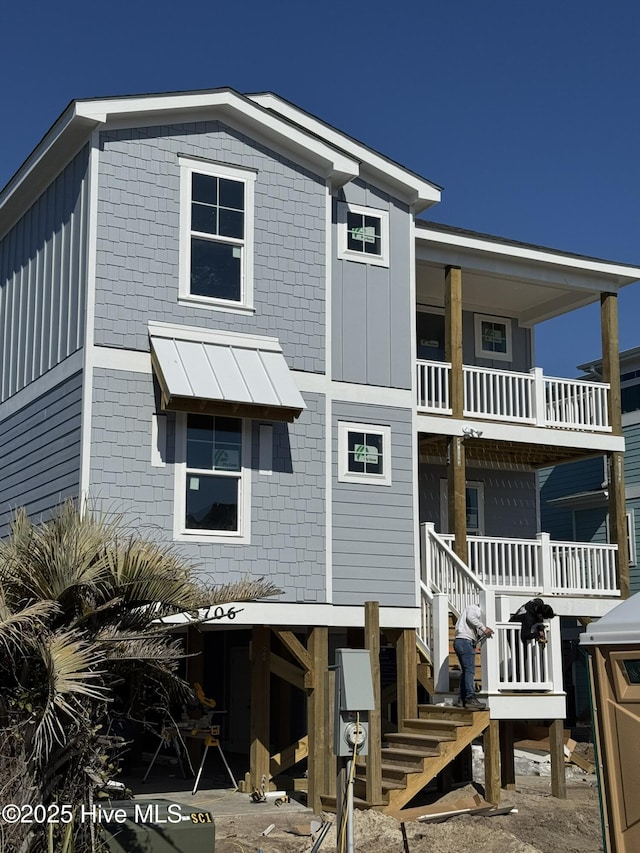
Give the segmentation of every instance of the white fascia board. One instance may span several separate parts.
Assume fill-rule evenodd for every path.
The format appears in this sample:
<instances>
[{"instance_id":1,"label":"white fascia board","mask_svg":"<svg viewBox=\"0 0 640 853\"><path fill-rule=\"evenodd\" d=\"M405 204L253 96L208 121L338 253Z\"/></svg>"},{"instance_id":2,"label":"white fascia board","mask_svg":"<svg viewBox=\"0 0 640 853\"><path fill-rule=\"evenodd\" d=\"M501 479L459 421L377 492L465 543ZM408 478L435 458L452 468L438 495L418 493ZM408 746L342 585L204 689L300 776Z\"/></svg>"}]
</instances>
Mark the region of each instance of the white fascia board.
<instances>
[{"instance_id":1,"label":"white fascia board","mask_svg":"<svg viewBox=\"0 0 640 853\"><path fill-rule=\"evenodd\" d=\"M418 412L417 423L419 431L424 433L457 436L463 436L462 428L472 427L481 430L483 439L553 446L561 448L576 448L604 453L609 452L624 452L624 438L607 433L595 433L539 427L512 423L469 419L461 420L448 417L429 415Z\"/></svg>"},{"instance_id":2,"label":"white fascia board","mask_svg":"<svg viewBox=\"0 0 640 853\"><path fill-rule=\"evenodd\" d=\"M413 195L411 202L414 206L415 212L419 213L441 200L441 189L413 174L356 141L271 93L262 93L249 96L255 103L282 116L348 152L362 162L362 171L369 173L374 181L380 180L403 189L403 194Z\"/></svg>"},{"instance_id":3,"label":"white fascia board","mask_svg":"<svg viewBox=\"0 0 640 853\"><path fill-rule=\"evenodd\" d=\"M333 627L364 627L364 606L358 606L286 602L254 602L226 602L222 609L228 614L230 610L234 615L230 617L215 618L216 607L210 608L211 620L202 624L205 631L209 626L220 628L259 624L274 626L304 626L315 625ZM418 628L420 621L420 608L380 606L380 627L409 628ZM181 614L161 619L163 623L179 626L190 624L191 620L188 614Z\"/></svg>"},{"instance_id":4,"label":"white fascia board","mask_svg":"<svg viewBox=\"0 0 640 853\"><path fill-rule=\"evenodd\" d=\"M264 336L224 331L220 332L197 327L184 326L155 321L148 321L149 336L227 346L265 350L282 353L282 349L277 338Z\"/></svg>"},{"instance_id":5,"label":"white fascia board","mask_svg":"<svg viewBox=\"0 0 640 853\"><path fill-rule=\"evenodd\" d=\"M613 277L613 284L624 286L640 279L640 268L603 261L576 257L538 249L491 241L465 235L444 232L427 228L415 228L416 241L448 245L485 253L529 260L539 263L566 267Z\"/></svg>"},{"instance_id":6,"label":"white fascia board","mask_svg":"<svg viewBox=\"0 0 640 853\"><path fill-rule=\"evenodd\" d=\"M229 112L260 128L287 148L297 150L302 154L321 162L326 177L341 185L359 174L359 164L356 160L322 140L313 137L303 130L292 126L278 116L234 92L225 91L159 95L143 97L128 97L78 102L76 106L77 114L87 118L105 122L113 119L120 120L128 116L132 118L158 114L174 115L181 112L201 112L205 110L217 110L222 113Z\"/></svg>"}]
</instances>

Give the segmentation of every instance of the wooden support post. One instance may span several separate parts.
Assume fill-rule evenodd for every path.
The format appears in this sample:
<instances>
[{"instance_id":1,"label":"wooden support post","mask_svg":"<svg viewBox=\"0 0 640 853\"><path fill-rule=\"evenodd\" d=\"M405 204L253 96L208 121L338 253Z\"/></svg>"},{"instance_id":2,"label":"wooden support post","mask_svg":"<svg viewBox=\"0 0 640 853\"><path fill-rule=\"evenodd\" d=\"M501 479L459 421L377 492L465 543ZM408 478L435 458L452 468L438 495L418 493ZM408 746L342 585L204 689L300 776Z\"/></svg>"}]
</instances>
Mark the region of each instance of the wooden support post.
<instances>
[{"instance_id":1,"label":"wooden support post","mask_svg":"<svg viewBox=\"0 0 640 853\"><path fill-rule=\"evenodd\" d=\"M264 780L267 791L270 777L270 719L269 715L270 701L270 630L264 626L254 626L252 630L251 651L251 695L250 718L250 782L252 788L260 789Z\"/></svg>"},{"instance_id":2,"label":"wooden support post","mask_svg":"<svg viewBox=\"0 0 640 853\"><path fill-rule=\"evenodd\" d=\"M514 725L512 720L501 720L499 724L500 748L501 786L504 789L511 790L515 789L515 772L514 749Z\"/></svg>"},{"instance_id":3,"label":"wooden support post","mask_svg":"<svg viewBox=\"0 0 640 853\"><path fill-rule=\"evenodd\" d=\"M489 802L498 805L500 802L500 754L499 731L499 720L491 720L483 735L484 757L485 789L485 799Z\"/></svg>"},{"instance_id":4,"label":"wooden support post","mask_svg":"<svg viewBox=\"0 0 640 853\"><path fill-rule=\"evenodd\" d=\"M457 267L447 267L445 271L445 361L451 364L449 379L450 402L453 417L459 419L463 418L464 397L462 346L462 286L461 269Z\"/></svg>"},{"instance_id":5,"label":"wooden support post","mask_svg":"<svg viewBox=\"0 0 640 853\"><path fill-rule=\"evenodd\" d=\"M308 644L308 651L310 655L313 675L312 688L308 690L307 713L309 742L308 777L308 805L316 814L322 810L321 796L327 793L327 785L330 764L329 759L333 754L332 745L327 742L327 715L326 674L328 670L328 627L317 626L310 629Z\"/></svg>"},{"instance_id":6,"label":"wooden support post","mask_svg":"<svg viewBox=\"0 0 640 853\"><path fill-rule=\"evenodd\" d=\"M551 765L551 792L553 797L563 799L567 798L565 770L563 720L553 720L549 728L549 734Z\"/></svg>"},{"instance_id":7,"label":"wooden support post","mask_svg":"<svg viewBox=\"0 0 640 853\"><path fill-rule=\"evenodd\" d=\"M377 601L366 601L365 606L365 646L370 653L375 709L369 712L369 732L368 753L366 759L366 800L371 803L382 803L381 708L380 646L379 605Z\"/></svg>"},{"instance_id":8,"label":"wooden support post","mask_svg":"<svg viewBox=\"0 0 640 853\"><path fill-rule=\"evenodd\" d=\"M328 719L327 728L327 746L328 758L330 762L327 782L326 793L328 797L336 797L336 758L334 754L335 720L335 683L336 679L335 670L331 670L326 672L327 708Z\"/></svg>"},{"instance_id":9,"label":"wooden support post","mask_svg":"<svg viewBox=\"0 0 640 853\"><path fill-rule=\"evenodd\" d=\"M453 436L448 438L447 468L448 513L449 532L454 533L454 551L466 565L468 559L467 548L466 489L466 471L464 439L460 436Z\"/></svg>"},{"instance_id":10,"label":"wooden support post","mask_svg":"<svg viewBox=\"0 0 640 853\"><path fill-rule=\"evenodd\" d=\"M463 360L462 347L462 276L460 267L447 267L445 271L445 361L450 362L449 383L450 402L453 418L463 419L464 401ZM454 534L454 551L466 564L467 560L466 501L466 472L463 437L453 436L448 439L447 489L448 493L448 517L449 531Z\"/></svg>"},{"instance_id":11,"label":"wooden support post","mask_svg":"<svg viewBox=\"0 0 640 853\"><path fill-rule=\"evenodd\" d=\"M617 293L602 293L601 298L602 366L602 379L610 385L608 400L608 418L614 435L622 435L621 397L619 359L619 343ZM608 453L609 505L609 528L611 541L618 546L616 560L618 583L622 599L630 596L629 563L625 494L623 453L618 452Z\"/></svg>"},{"instance_id":12,"label":"wooden support post","mask_svg":"<svg viewBox=\"0 0 640 853\"><path fill-rule=\"evenodd\" d=\"M400 633L396 646L397 672L398 725L399 730L403 729L403 720L417 718L417 659L416 634L415 629L402 629Z\"/></svg>"}]
</instances>

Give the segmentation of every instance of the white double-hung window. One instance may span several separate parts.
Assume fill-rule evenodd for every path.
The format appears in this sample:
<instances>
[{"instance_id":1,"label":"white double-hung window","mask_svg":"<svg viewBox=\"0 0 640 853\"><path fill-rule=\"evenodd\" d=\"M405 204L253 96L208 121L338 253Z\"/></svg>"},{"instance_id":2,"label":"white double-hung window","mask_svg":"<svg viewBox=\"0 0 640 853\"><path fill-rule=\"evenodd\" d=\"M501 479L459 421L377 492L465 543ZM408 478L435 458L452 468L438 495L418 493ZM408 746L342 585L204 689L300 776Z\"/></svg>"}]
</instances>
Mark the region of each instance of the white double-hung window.
<instances>
[{"instance_id":1,"label":"white double-hung window","mask_svg":"<svg viewBox=\"0 0 640 853\"><path fill-rule=\"evenodd\" d=\"M183 476L178 484L180 508L177 529L180 538L209 537L230 537L234 540L248 534L248 474L245 463L246 447L246 428L243 419L213 415L189 414L183 416L182 424L183 444Z\"/></svg>"},{"instance_id":2,"label":"white double-hung window","mask_svg":"<svg viewBox=\"0 0 640 853\"><path fill-rule=\"evenodd\" d=\"M255 172L235 168L220 164L181 158L181 298L198 301L213 307L251 308L253 297L253 207Z\"/></svg>"}]
</instances>

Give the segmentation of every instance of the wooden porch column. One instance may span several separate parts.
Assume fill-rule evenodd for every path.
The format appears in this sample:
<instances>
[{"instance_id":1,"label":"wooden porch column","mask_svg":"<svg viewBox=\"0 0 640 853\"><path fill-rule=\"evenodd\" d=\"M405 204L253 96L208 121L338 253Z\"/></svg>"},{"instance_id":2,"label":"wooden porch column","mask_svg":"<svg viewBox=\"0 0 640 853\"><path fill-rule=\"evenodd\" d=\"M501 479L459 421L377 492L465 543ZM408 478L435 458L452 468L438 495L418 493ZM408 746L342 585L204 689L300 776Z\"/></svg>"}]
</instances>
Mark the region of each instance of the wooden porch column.
<instances>
[{"instance_id":1,"label":"wooden porch column","mask_svg":"<svg viewBox=\"0 0 640 853\"><path fill-rule=\"evenodd\" d=\"M445 360L451 364L451 368L449 376L449 394L453 417L459 419L463 417L464 398L462 348L462 290L461 269L457 267L445 267Z\"/></svg>"},{"instance_id":2,"label":"wooden porch column","mask_svg":"<svg viewBox=\"0 0 640 853\"><path fill-rule=\"evenodd\" d=\"M396 645L397 677L398 727L401 731L404 719L417 719L417 657L416 634L415 629L401 629Z\"/></svg>"},{"instance_id":3,"label":"wooden porch column","mask_svg":"<svg viewBox=\"0 0 640 853\"><path fill-rule=\"evenodd\" d=\"M250 780L251 788L260 789L265 779L265 790L267 790L270 776L270 677L271 673L270 660L270 629L264 626L254 626L252 630L250 666L251 676L250 737Z\"/></svg>"},{"instance_id":4,"label":"wooden porch column","mask_svg":"<svg viewBox=\"0 0 640 853\"><path fill-rule=\"evenodd\" d=\"M329 761L333 754L333 745L327 741L328 723L327 673L328 669L328 627L316 626L310 629L308 641L308 649L312 662L312 688L308 690L307 713L309 744L308 771L308 805L316 814L322 810L321 796L328 793Z\"/></svg>"},{"instance_id":5,"label":"wooden porch column","mask_svg":"<svg viewBox=\"0 0 640 853\"><path fill-rule=\"evenodd\" d=\"M501 795L500 782L500 755L499 720L491 720L483 735L484 761L485 787L485 799L490 803L499 804Z\"/></svg>"},{"instance_id":6,"label":"wooden porch column","mask_svg":"<svg viewBox=\"0 0 640 853\"><path fill-rule=\"evenodd\" d=\"M462 284L461 269L457 267L446 267L445 275L445 360L451 364L449 375L449 391L452 416L457 419L463 419L464 396L462 338ZM448 439L447 487L449 531L455 535L454 548L457 555L466 563L467 559L466 504L466 470L463 437L454 435Z\"/></svg>"},{"instance_id":7,"label":"wooden porch column","mask_svg":"<svg viewBox=\"0 0 640 853\"><path fill-rule=\"evenodd\" d=\"M628 598L630 594L629 570L623 452L612 452L607 455L609 488L609 528L611 541L617 544L616 562L618 582L622 598ZM620 376L619 365L619 347L617 294L603 293L601 297L601 316L603 381L609 383L608 411L609 421L614 435L622 435Z\"/></svg>"},{"instance_id":8,"label":"wooden porch column","mask_svg":"<svg viewBox=\"0 0 640 853\"><path fill-rule=\"evenodd\" d=\"M553 797L563 799L567 798L565 770L563 720L553 720L549 728L550 753L551 763L551 792Z\"/></svg>"},{"instance_id":9,"label":"wooden porch column","mask_svg":"<svg viewBox=\"0 0 640 853\"><path fill-rule=\"evenodd\" d=\"M380 659L380 640L379 605L377 601L366 601L365 606L365 646L370 652L375 709L369 712L369 736L368 753L366 759L366 801L373 803L382 802L381 709Z\"/></svg>"}]
</instances>

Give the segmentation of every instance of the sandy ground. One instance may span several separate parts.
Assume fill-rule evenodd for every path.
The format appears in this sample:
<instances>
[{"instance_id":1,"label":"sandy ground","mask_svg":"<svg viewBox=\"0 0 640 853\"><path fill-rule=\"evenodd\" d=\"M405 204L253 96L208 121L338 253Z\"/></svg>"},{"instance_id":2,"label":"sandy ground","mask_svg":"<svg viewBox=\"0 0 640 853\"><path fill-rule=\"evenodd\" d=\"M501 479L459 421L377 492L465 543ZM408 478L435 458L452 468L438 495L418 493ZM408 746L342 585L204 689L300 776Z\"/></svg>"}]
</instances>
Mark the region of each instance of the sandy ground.
<instances>
[{"instance_id":1,"label":"sandy ground","mask_svg":"<svg viewBox=\"0 0 640 853\"><path fill-rule=\"evenodd\" d=\"M517 777L516 790L503 791L501 805L511 805L518 810L517 814L489 817L461 815L436 824L414 821L405 823L410 853L538 853L602 853L601 829L597 787L595 777L589 776L567 782L567 800L559 800L551 797L548 777ZM260 810L260 804L255 804L255 810L243 815L216 815L216 853L309 853L315 839L292 834L293 827L308 824L312 816L306 811L282 813ZM355 814L354 849L368 853L402 853L403 847L400 825L397 820L373 811ZM442 801L458 799L478 792L478 786L469 785L447 794ZM321 845L321 852L336 850L336 834L333 826ZM262 834L272 823L276 825L266 837ZM334 815L323 815L323 819L333 821Z\"/></svg>"}]
</instances>

